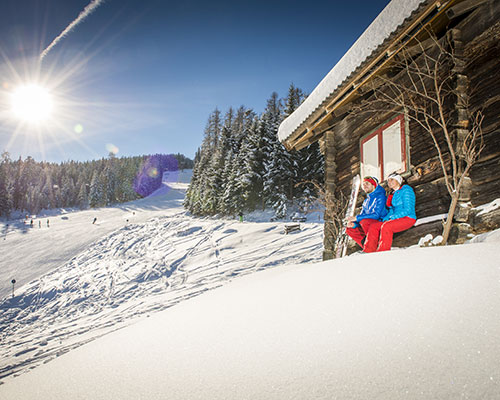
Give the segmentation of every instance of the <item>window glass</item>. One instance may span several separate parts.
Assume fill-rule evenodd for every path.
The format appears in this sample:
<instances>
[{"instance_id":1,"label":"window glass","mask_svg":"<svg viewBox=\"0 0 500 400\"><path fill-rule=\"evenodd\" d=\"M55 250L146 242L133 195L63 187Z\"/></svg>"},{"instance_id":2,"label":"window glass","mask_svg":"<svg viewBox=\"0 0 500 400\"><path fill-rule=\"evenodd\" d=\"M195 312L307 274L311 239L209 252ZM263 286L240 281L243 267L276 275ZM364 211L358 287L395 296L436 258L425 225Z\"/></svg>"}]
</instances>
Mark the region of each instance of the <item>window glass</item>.
<instances>
[{"instance_id":1,"label":"window glass","mask_svg":"<svg viewBox=\"0 0 500 400\"><path fill-rule=\"evenodd\" d=\"M378 154L378 135L376 135L369 140L364 142L363 147L363 158L362 162L363 170L363 176L374 176L380 179L379 157Z\"/></svg>"},{"instance_id":2,"label":"window glass","mask_svg":"<svg viewBox=\"0 0 500 400\"><path fill-rule=\"evenodd\" d=\"M407 171L407 162L408 158L406 146L405 120L403 114L401 114L361 139L361 173L365 176L375 176L381 181L387 179L388 175L396 171L400 173Z\"/></svg>"},{"instance_id":3,"label":"window glass","mask_svg":"<svg viewBox=\"0 0 500 400\"><path fill-rule=\"evenodd\" d=\"M404 169L402 150L401 125L401 121L398 120L382 132L384 167L384 180L393 172L402 172Z\"/></svg>"}]
</instances>

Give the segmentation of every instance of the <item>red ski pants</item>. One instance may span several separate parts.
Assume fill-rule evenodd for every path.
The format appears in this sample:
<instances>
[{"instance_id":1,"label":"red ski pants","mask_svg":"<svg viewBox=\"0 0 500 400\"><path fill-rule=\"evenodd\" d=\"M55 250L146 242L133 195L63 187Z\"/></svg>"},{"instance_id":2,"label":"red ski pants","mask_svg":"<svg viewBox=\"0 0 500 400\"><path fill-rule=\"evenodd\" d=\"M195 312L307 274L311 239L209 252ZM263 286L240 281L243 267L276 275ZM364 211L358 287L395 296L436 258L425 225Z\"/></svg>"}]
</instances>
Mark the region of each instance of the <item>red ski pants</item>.
<instances>
[{"instance_id":1,"label":"red ski pants","mask_svg":"<svg viewBox=\"0 0 500 400\"><path fill-rule=\"evenodd\" d=\"M373 237L378 238L378 247L376 244L377 240L371 241L367 245L365 244L364 252L387 251L391 249L394 233L401 232L410 228L415 224L416 220L409 217L404 217L393 220L385 221L386 222L377 221L369 226L369 234Z\"/></svg>"},{"instance_id":2,"label":"red ski pants","mask_svg":"<svg viewBox=\"0 0 500 400\"><path fill-rule=\"evenodd\" d=\"M365 249L367 245L370 249L372 247L376 248L378 241L378 231L370 230L370 227L375 223L381 222L374 219L364 219L359 222L360 227L354 228L347 228L346 231L347 235L351 237L362 249ZM366 238L363 244L363 240L366 236Z\"/></svg>"}]
</instances>

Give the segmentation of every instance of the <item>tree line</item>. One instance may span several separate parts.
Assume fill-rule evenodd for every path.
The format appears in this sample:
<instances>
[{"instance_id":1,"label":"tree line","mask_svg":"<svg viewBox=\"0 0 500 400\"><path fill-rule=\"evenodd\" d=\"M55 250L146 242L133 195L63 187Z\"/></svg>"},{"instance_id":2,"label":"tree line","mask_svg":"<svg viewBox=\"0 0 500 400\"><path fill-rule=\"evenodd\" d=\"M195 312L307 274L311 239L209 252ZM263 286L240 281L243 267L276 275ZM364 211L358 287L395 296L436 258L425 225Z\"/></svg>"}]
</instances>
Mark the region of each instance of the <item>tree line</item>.
<instances>
[{"instance_id":1,"label":"tree line","mask_svg":"<svg viewBox=\"0 0 500 400\"><path fill-rule=\"evenodd\" d=\"M303 91L291 84L287 96L281 100L275 91L268 100L264 111L258 116L254 111L243 106L235 110L231 107L224 115L217 108L209 116L201 146L196 153L193 174L185 199L185 206L193 215L233 215L237 213L270 207L274 210L277 217L282 218L286 216L289 205L294 202L300 206L315 195L315 187L310 184L299 184L304 182L313 181L322 182L324 174L324 161L317 142L298 152L288 152L276 137L280 123L298 107L305 98Z\"/></svg>"},{"instance_id":2,"label":"tree line","mask_svg":"<svg viewBox=\"0 0 500 400\"><path fill-rule=\"evenodd\" d=\"M5 152L0 157L0 217L9 217L13 211L27 212L36 215L40 210L64 207L73 207L85 209L91 207L98 207L130 201L149 195L161 185L162 174L164 170L193 169L193 161L180 154L174 155L154 155L116 158L112 153L108 158L83 162L70 161L59 163L37 162L30 156L24 159L11 160L9 153Z\"/></svg>"}]
</instances>

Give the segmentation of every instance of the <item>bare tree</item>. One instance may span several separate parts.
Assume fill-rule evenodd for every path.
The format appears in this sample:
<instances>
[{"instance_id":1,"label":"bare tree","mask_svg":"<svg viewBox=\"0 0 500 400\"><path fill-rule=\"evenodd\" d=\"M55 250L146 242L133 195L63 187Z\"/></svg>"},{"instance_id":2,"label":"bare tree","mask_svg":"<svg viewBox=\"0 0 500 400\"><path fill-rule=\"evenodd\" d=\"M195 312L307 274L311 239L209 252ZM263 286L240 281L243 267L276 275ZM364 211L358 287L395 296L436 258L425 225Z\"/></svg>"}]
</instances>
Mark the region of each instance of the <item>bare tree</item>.
<instances>
[{"instance_id":1,"label":"bare tree","mask_svg":"<svg viewBox=\"0 0 500 400\"><path fill-rule=\"evenodd\" d=\"M403 110L408 117L420 125L429 135L437 152L444 178L444 182L451 199L447 218L443 227L443 244L447 243L460 193L471 169L484 147L481 127L483 119L481 111L471 112L469 105L469 89L467 79L462 73L464 63L461 56L461 42L456 38L457 32L452 32L440 40L432 33L428 31L426 40L414 40L411 46L404 47L394 58L391 68L395 76L382 75L372 80L373 99L368 106L370 112L377 111ZM361 107L366 111L366 103Z\"/></svg>"}]
</instances>

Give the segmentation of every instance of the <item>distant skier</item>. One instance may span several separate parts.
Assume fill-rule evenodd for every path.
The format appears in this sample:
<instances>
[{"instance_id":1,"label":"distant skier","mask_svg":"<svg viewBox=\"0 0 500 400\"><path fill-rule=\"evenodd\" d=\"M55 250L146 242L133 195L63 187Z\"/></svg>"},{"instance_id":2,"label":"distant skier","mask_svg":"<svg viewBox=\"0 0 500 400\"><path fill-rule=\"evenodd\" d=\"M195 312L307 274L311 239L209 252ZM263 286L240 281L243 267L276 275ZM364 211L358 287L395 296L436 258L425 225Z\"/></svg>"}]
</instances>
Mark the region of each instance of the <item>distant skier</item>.
<instances>
[{"instance_id":1,"label":"distant skier","mask_svg":"<svg viewBox=\"0 0 500 400\"><path fill-rule=\"evenodd\" d=\"M239 215L239 221L242 222L243 222L243 212L240 212Z\"/></svg>"},{"instance_id":2,"label":"distant skier","mask_svg":"<svg viewBox=\"0 0 500 400\"><path fill-rule=\"evenodd\" d=\"M39 220L39 228L41 228L41 220Z\"/></svg>"},{"instance_id":3,"label":"distant skier","mask_svg":"<svg viewBox=\"0 0 500 400\"><path fill-rule=\"evenodd\" d=\"M95 224L97 220L97 217L95 217L92 223L93 224Z\"/></svg>"},{"instance_id":4,"label":"distant skier","mask_svg":"<svg viewBox=\"0 0 500 400\"><path fill-rule=\"evenodd\" d=\"M32 218L30 222L30 227L33 228L34 226L34 222Z\"/></svg>"},{"instance_id":5,"label":"distant skier","mask_svg":"<svg viewBox=\"0 0 500 400\"><path fill-rule=\"evenodd\" d=\"M49 227L49 219L47 219L47 227Z\"/></svg>"}]
</instances>

